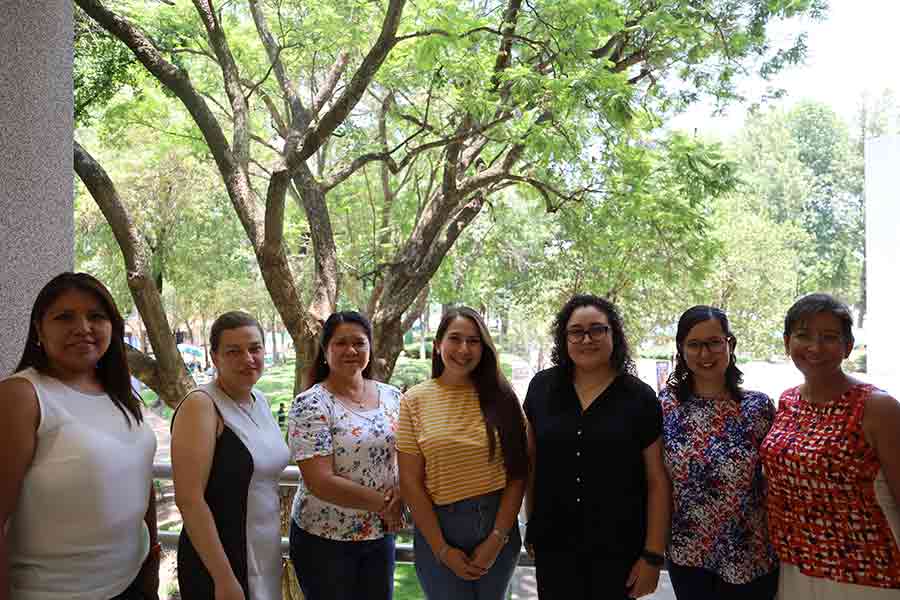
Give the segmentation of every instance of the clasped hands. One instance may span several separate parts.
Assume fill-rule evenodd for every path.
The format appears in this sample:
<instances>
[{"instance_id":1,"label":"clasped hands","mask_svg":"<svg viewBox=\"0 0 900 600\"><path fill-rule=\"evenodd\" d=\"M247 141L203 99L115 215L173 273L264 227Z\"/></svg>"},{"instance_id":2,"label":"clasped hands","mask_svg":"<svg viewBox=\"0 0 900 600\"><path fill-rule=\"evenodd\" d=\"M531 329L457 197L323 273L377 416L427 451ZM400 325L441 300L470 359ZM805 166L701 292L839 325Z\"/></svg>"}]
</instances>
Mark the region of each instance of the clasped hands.
<instances>
[{"instance_id":1,"label":"clasped hands","mask_svg":"<svg viewBox=\"0 0 900 600\"><path fill-rule=\"evenodd\" d=\"M395 533L403 528L403 504L400 497L399 488L394 487L387 490L384 494L384 500L382 509L377 512L384 522L386 533Z\"/></svg>"},{"instance_id":2,"label":"clasped hands","mask_svg":"<svg viewBox=\"0 0 900 600\"><path fill-rule=\"evenodd\" d=\"M485 575L494 563L505 544L505 540L498 535L490 534L468 555L458 548L453 547L447 544L439 551L437 556L438 560L452 571L458 577L465 580L476 580Z\"/></svg>"}]
</instances>

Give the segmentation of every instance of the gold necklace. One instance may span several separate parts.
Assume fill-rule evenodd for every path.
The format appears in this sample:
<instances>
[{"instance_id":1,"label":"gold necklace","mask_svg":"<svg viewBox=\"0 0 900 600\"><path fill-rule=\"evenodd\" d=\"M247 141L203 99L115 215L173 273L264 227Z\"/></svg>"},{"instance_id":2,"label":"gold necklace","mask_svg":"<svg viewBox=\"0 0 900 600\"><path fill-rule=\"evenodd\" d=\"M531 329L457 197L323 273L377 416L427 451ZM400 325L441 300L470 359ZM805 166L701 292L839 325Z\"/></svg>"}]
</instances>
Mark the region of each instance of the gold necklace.
<instances>
[{"instance_id":1,"label":"gold necklace","mask_svg":"<svg viewBox=\"0 0 900 600\"><path fill-rule=\"evenodd\" d=\"M356 406L359 410L365 409L366 398L366 394L368 387L368 380L363 380L363 387L359 395L360 400L356 400L351 396L347 394L340 394L326 387L333 397L339 399L342 403Z\"/></svg>"}]
</instances>

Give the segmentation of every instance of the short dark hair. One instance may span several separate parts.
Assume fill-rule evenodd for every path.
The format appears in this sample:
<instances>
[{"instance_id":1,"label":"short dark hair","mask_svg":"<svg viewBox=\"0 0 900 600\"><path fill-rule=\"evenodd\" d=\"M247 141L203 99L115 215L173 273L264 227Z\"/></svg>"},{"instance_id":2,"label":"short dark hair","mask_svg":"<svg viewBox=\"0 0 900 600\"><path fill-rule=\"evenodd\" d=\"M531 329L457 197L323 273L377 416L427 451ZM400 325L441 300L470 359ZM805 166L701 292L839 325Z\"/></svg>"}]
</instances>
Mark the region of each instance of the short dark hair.
<instances>
[{"instance_id":1,"label":"short dark hair","mask_svg":"<svg viewBox=\"0 0 900 600\"><path fill-rule=\"evenodd\" d=\"M235 329L243 327L256 327L259 331L264 345L265 341L265 335L262 327L256 318L248 313L241 311L229 311L216 318L211 327L210 334L210 348L213 353L217 352L221 339L222 333L227 330Z\"/></svg>"},{"instance_id":2,"label":"short dark hair","mask_svg":"<svg viewBox=\"0 0 900 600\"><path fill-rule=\"evenodd\" d=\"M790 336L795 327L813 315L823 312L830 313L839 319L843 338L852 345L855 341L852 330L853 322L852 313L847 305L829 294L821 293L813 293L799 298L787 311L784 324L784 336Z\"/></svg>"},{"instance_id":3,"label":"short dark hair","mask_svg":"<svg viewBox=\"0 0 900 600\"><path fill-rule=\"evenodd\" d=\"M130 427L132 417L138 423L142 422L141 401L132 387L124 336L125 324L112 296L102 282L87 273L63 272L51 279L39 292L33 305L30 317L28 334L22 356L16 368L16 372L29 368L33 368L46 375L50 369L48 358L39 344L38 335L38 325L52 304L67 291L76 290L88 293L97 298L103 307L111 324L111 335L109 348L99 360L96 369L97 377L104 390L113 402L123 413Z\"/></svg>"},{"instance_id":4,"label":"short dark hair","mask_svg":"<svg viewBox=\"0 0 900 600\"><path fill-rule=\"evenodd\" d=\"M440 344L453 321L459 318L468 319L475 325L482 343L482 354L479 362L469 376L477 393L489 443L489 456L492 460L496 452L495 432L499 435L505 469L510 480L528 477L527 439L524 419L520 404L512 387L502 372L497 351L486 324L478 312L466 306L459 306L450 309L445 313L435 333L434 342L435 346ZM437 378L443 373L445 366L440 352L432 350L432 377Z\"/></svg>"},{"instance_id":5,"label":"short dark hair","mask_svg":"<svg viewBox=\"0 0 900 600\"><path fill-rule=\"evenodd\" d=\"M610 325L613 345L612 353L610 359L610 365L619 374L628 373L636 376L636 366L630 355L630 348L624 330L623 320L616 306L610 301L604 298L589 294L579 294L571 297L563 306L557 314L553 323L552 333L554 338L551 359L552 364L562 367L571 375L574 368L574 364L568 352L567 343L566 328L573 313L578 309L584 307L595 307L606 315Z\"/></svg>"},{"instance_id":6,"label":"short dark hair","mask_svg":"<svg viewBox=\"0 0 900 600\"><path fill-rule=\"evenodd\" d=\"M325 357L326 349L338 326L343 323L357 324L364 330L370 349L369 361L361 373L364 378L371 378L372 366L372 327L370 321L362 314L356 311L339 311L330 315L324 324L321 332L315 357L309 369L309 385L311 386L324 380L328 377L330 370Z\"/></svg>"},{"instance_id":7,"label":"short dark hair","mask_svg":"<svg viewBox=\"0 0 900 600\"><path fill-rule=\"evenodd\" d=\"M734 351L737 341L730 329L729 321L725 312L720 308L704 305L698 305L690 308L683 313L679 319L676 335L676 363L675 368L668 378L666 386L677 402L687 401L693 395L694 378L684 359L684 341L692 329L698 324L711 319L718 320L728 341L729 363L725 372L725 386L734 399L739 401L743 395L740 386L743 381L743 374L737 366Z\"/></svg>"}]
</instances>

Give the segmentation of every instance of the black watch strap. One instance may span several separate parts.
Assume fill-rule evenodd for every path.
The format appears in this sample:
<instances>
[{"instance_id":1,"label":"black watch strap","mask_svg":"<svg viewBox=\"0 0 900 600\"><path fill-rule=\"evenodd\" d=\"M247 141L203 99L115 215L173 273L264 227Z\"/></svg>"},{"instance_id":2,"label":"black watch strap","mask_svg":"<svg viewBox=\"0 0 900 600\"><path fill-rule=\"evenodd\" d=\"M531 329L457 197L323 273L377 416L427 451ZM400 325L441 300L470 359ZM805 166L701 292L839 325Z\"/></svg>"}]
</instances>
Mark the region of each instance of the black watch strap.
<instances>
[{"instance_id":1,"label":"black watch strap","mask_svg":"<svg viewBox=\"0 0 900 600\"><path fill-rule=\"evenodd\" d=\"M662 567L665 561L664 556L645 549L641 554L641 558L650 565L656 567Z\"/></svg>"}]
</instances>

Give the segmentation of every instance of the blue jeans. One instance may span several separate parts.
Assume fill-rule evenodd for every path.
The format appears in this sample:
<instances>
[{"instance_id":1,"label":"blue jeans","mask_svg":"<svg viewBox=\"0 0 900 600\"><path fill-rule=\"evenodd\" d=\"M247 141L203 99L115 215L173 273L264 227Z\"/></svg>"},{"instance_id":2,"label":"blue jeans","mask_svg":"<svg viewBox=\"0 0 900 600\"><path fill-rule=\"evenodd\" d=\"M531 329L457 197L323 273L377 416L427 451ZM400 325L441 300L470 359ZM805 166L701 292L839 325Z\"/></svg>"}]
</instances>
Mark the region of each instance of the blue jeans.
<instances>
[{"instance_id":1,"label":"blue jeans","mask_svg":"<svg viewBox=\"0 0 900 600\"><path fill-rule=\"evenodd\" d=\"M392 600L395 560L395 535L386 535L380 539L360 541L338 541L320 537L309 533L300 528L292 521L290 531L290 556L302 591L306 600L357 600L361 598L376 600Z\"/></svg>"},{"instance_id":2,"label":"blue jeans","mask_svg":"<svg viewBox=\"0 0 900 600\"><path fill-rule=\"evenodd\" d=\"M724 598L731 600L774 600L777 591L779 572L778 568L767 574L744 584L734 584L724 581L715 573L702 568L681 566L668 561L667 566L670 578L676 597L680 600L716 600Z\"/></svg>"},{"instance_id":3,"label":"blue jeans","mask_svg":"<svg viewBox=\"0 0 900 600\"><path fill-rule=\"evenodd\" d=\"M507 596L508 587L516 566L521 548L521 540L517 524L509 533L509 539L494 563L485 575L474 581L460 579L434 555L429 545L419 531L415 531L414 539L415 569L427 600L504 600ZM500 492L434 507L444 538L448 544L469 554L493 531L501 495Z\"/></svg>"}]
</instances>

